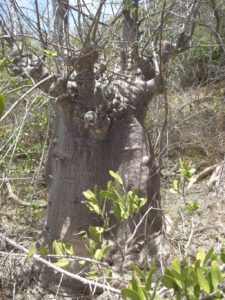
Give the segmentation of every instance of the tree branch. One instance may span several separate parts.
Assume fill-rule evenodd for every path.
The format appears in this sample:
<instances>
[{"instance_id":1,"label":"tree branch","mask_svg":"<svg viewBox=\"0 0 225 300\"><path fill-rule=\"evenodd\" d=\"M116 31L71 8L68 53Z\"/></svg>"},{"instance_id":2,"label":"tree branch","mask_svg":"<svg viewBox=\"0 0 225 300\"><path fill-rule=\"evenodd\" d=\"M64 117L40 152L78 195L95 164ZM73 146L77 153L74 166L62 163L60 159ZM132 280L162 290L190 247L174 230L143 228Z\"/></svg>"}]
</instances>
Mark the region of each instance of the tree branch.
<instances>
[{"instance_id":1,"label":"tree branch","mask_svg":"<svg viewBox=\"0 0 225 300\"><path fill-rule=\"evenodd\" d=\"M36 261L40 262L45 265L54 270L58 272L75 280L77 280L81 282L85 285L89 285L91 289L91 287L96 288L96 287L100 288L104 291L107 291L120 295L120 290L117 289L107 285L92 281L93 280L86 279L80 276L81 275L74 274L65 270L46 260L41 257L40 255L34 254L33 257ZM30 253L28 249L20 245L13 240L10 239L1 233L0 234L0 239L5 242L9 244L15 248L18 249L27 254Z\"/></svg>"}]
</instances>

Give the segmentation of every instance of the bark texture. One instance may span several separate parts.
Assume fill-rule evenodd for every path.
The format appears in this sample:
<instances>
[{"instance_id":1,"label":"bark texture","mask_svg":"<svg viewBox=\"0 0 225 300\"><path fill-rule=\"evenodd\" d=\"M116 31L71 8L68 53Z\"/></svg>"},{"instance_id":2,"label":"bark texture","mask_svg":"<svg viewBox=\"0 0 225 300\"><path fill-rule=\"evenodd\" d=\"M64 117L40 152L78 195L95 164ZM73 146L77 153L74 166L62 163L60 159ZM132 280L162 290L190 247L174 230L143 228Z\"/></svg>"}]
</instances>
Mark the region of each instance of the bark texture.
<instances>
[{"instance_id":1,"label":"bark texture","mask_svg":"<svg viewBox=\"0 0 225 300\"><path fill-rule=\"evenodd\" d=\"M124 103L127 99L134 105L126 108L122 115L114 119L108 114L107 130L102 139L92 133L94 127L88 127L85 122L85 117L88 113L83 112L84 118L77 116L76 106L77 100L73 98L67 98L60 104L56 104L55 130L49 152L49 158L46 170L46 176L48 180L50 192L47 220L44 232L45 236L45 243L50 245L55 240L60 240L71 243L75 246L77 255L87 255L85 248L77 234L83 230L87 230L89 226L99 225L99 220L95 215L91 214L83 203L82 191L96 187L104 189L109 178L109 170L118 171L125 183L127 190L137 189L140 195L148 198L148 202L143 212L150 206L160 209L159 178L155 158L151 156L149 141L144 125L144 118L148 102L152 98L154 85L150 82L151 89L144 83L138 87L134 84L135 90L126 93L124 87ZM148 234L162 230L161 210L154 210L149 215L147 221ZM93 99L88 108L90 112L95 113L96 107L94 103L98 103L99 90L95 93L87 93L84 100ZM79 266L73 266L76 272ZM142 228L144 238L144 229Z\"/></svg>"}]
</instances>

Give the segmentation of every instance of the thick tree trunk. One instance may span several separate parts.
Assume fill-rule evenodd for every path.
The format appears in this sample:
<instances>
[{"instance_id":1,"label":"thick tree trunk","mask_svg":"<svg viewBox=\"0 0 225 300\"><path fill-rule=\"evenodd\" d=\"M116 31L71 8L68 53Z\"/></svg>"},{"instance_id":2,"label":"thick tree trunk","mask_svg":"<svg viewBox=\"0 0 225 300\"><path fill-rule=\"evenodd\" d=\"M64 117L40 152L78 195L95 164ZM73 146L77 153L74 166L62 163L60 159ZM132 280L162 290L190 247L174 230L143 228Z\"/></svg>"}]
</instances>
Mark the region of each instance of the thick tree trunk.
<instances>
[{"instance_id":1,"label":"thick tree trunk","mask_svg":"<svg viewBox=\"0 0 225 300\"><path fill-rule=\"evenodd\" d=\"M94 65L98 58L98 53L87 40L83 50L83 56L75 60L77 95L71 98L66 91L57 94L67 94L66 99L57 101L55 110L56 114L55 130L50 149L46 175L49 183L50 194L46 225L44 231L45 243L51 245L54 240L60 240L74 244L76 255L88 255L84 243L79 238L78 233L92 226L98 225L100 221L96 215L91 214L83 203L82 192L88 189L99 188L105 188L109 177L109 170L118 171L123 180L127 190L138 190L140 196L148 197L148 201L141 214L135 217L136 222L149 207L155 208L150 212L137 233L148 247L150 234L162 230L162 216L160 206L159 175L153 151L151 151L147 133L144 127L144 118L148 104L155 92L155 80L147 82L133 76L125 76L128 81L118 82L112 85L117 96L113 95L114 101L123 111L122 115L117 114L120 110L116 105L114 108L116 115L110 110L114 103L105 97L103 88L95 87ZM135 12L133 16L129 10L124 10L123 21L122 49L127 57L122 63L124 71L127 67L129 58L132 66L137 60L138 50L134 43L137 39L137 9L138 5L135 1ZM78 283L70 282L68 280L63 283L76 291L85 288ZM50 284L50 278L55 281L54 275L46 270L42 273L45 277ZM122 225L117 227L116 237L123 236L124 226ZM71 271L76 272L81 271L81 266L74 264ZM79 118L79 105L83 106L84 110ZM103 113L104 118L98 120L98 113ZM105 125L98 128L99 122Z\"/></svg>"},{"instance_id":2,"label":"thick tree trunk","mask_svg":"<svg viewBox=\"0 0 225 300\"><path fill-rule=\"evenodd\" d=\"M57 108L56 118L55 131L49 153L49 159L47 167L47 176L49 183L50 195L47 218L44 235L45 235L45 242L51 245L53 240L60 240L71 243L75 246L77 255L87 255L85 248L77 234L81 231L86 230L91 225L97 225L99 221L97 217L91 214L83 203L82 192L87 189L92 189L97 186L99 188L105 188L106 184L109 179L109 170L118 171L124 180L127 190L138 189L140 195L148 198L148 203L146 207L152 206L156 208L160 208L160 201L158 175L157 169L153 162L153 157L150 156L148 136L143 125L133 114L132 110L128 110L122 118L114 121L109 129L108 134L106 139L102 141L96 141L89 134L89 132L75 116L73 107L71 103L71 106ZM148 233L161 230L162 222L160 210L155 210L148 216ZM72 286L78 288L73 282ZM76 266L73 271L77 271Z\"/></svg>"}]
</instances>

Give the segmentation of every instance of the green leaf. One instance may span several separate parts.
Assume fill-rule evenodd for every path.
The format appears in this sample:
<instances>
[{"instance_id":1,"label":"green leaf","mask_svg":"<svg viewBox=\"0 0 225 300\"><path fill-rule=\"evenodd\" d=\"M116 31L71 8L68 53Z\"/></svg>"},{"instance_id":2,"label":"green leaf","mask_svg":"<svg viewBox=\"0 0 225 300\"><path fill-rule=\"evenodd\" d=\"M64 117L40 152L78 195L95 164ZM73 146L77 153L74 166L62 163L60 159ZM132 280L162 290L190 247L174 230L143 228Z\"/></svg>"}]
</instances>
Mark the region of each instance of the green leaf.
<instances>
[{"instance_id":1,"label":"green leaf","mask_svg":"<svg viewBox=\"0 0 225 300\"><path fill-rule=\"evenodd\" d=\"M77 235L82 239L88 238L87 237L87 232L85 231L80 231Z\"/></svg>"},{"instance_id":2,"label":"green leaf","mask_svg":"<svg viewBox=\"0 0 225 300\"><path fill-rule=\"evenodd\" d=\"M210 286L208 282L203 275L200 269L197 269L196 271L198 282L202 290L207 294L211 293L210 292Z\"/></svg>"},{"instance_id":3,"label":"green leaf","mask_svg":"<svg viewBox=\"0 0 225 300\"><path fill-rule=\"evenodd\" d=\"M140 279L141 278L143 280L145 280L145 273L142 271L141 270L138 266L134 266L133 271L136 272Z\"/></svg>"},{"instance_id":4,"label":"green leaf","mask_svg":"<svg viewBox=\"0 0 225 300\"><path fill-rule=\"evenodd\" d=\"M191 174L192 176L196 171L196 169L195 168L191 168L189 171Z\"/></svg>"},{"instance_id":5,"label":"green leaf","mask_svg":"<svg viewBox=\"0 0 225 300\"><path fill-rule=\"evenodd\" d=\"M148 298L146 296L147 292L143 287L139 286L137 289L137 294L138 292L139 298L141 300L147 300Z\"/></svg>"},{"instance_id":6,"label":"green leaf","mask_svg":"<svg viewBox=\"0 0 225 300\"><path fill-rule=\"evenodd\" d=\"M195 286L191 286L188 290L189 291L194 288L194 295L196 298L197 299L201 298L200 297L201 292L199 284L195 284ZM192 291L191 290L190 295L192 295Z\"/></svg>"},{"instance_id":7,"label":"green leaf","mask_svg":"<svg viewBox=\"0 0 225 300\"><path fill-rule=\"evenodd\" d=\"M88 231L90 234L92 239L96 242L101 242L102 238L102 235L104 231L104 228L102 227L97 227L89 226Z\"/></svg>"},{"instance_id":8,"label":"green leaf","mask_svg":"<svg viewBox=\"0 0 225 300\"><path fill-rule=\"evenodd\" d=\"M44 256L46 256L50 254L50 250L49 250L48 246L44 246L46 247L40 247L38 250L39 255Z\"/></svg>"},{"instance_id":9,"label":"green leaf","mask_svg":"<svg viewBox=\"0 0 225 300\"><path fill-rule=\"evenodd\" d=\"M181 274L176 271L172 269L170 271L172 275L175 282L180 289L183 289L183 279L181 275Z\"/></svg>"},{"instance_id":10,"label":"green leaf","mask_svg":"<svg viewBox=\"0 0 225 300\"><path fill-rule=\"evenodd\" d=\"M5 99L3 95L1 93L0 95L0 117L1 117L4 111L5 105Z\"/></svg>"},{"instance_id":11,"label":"green leaf","mask_svg":"<svg viewBox=\"0 0 225 300\"><path fill-rule=\"evenodd\" d=\"M84 197L89 200L96 199L96 197L94 193L90 190L87 190L83 192Z\"/></svg>"},{"instance_id":12,"label":"green leaf","mask_svg":"<svg viewBox=\"0 0 225 300\"><path fill-rule=\"evenodd\" d=\"M178 259L174 259L171 264L174 271L175 270L179 275L181 272L181 261Z\"/></svg>"},{"instance_id":13,"label":"green leaf","mask_svg":"<svg viewBox=\"0 0 225 300\"><path fill-rule=\"evenodd\" d=\"M146 284L146 289L149 291L151 289L152 283L152 278L157 269L154 265L148 273Z\"/></svg>"},{"instance_id":14,"label":"green leaf","mask_svg":"<svg viewBox=\"0 0 225 300\"><path fill-rule=\"evenodd\" d=\"M67 255L72 255L70 256L74 255L74 249L73 245L69 243L65 243L64 246L64 250Z\"/></svg>"},{"instance_id":15,"label":"green leaf","mask_svg":"<svg viewBox=\"0 0 225 300\"><path fill-rule=\"evenodd\" d=\"M176 179L173 181L173 189L175 192L179 192L180 190L180 181Z\"/></svg>"},{"instance_id":16,"label":"green leaf","mask_svg":"<svg viewBox=\"0 0 225 300\"><path fill-rule=\"evenodd\" d=\"M199 210L199 203L196 201L192 202L185 203L187 204L185 206L186 208L189 212L193 212L197 210L198 208Z\"/></svg>"},{"instance_id":17,"label":"green leaf","mask_svg":"<svg viewBox=\"0 0 225 300\"><path fill-rule=\"evenodd\" d=\"M225 248L225 239L221 237L219 237L220 242L222 243Z\"/></svg>"},{"instance_id":18,"label":"green leaf","mask_svg":"<svg viewBox=\"0 0 225 300\"><path fill-rule=\"evenodd\" d=\"M112 277L113 273L111 268L108 269L107 268L104 272L104 275L107 277Z\"/></svg>"},{"instance_id":19,"label":"green leaf","mask_svg":"<svg viewBox=\"0 0 225 300\"><path fill-rule=\"evenodd\" d=\"M107 190L110 191L111 191L111 189L115 187L114 183L112 181L108 181L107 184Z\"/></svg>"},{"instance_id":20,"label":"green leaf","mask_svg":"<svg viewBox=\"0 0 225 300\"><path fill-rule=\"evenodd\" d=\"M65 254L64 251L63 243L62 242L58 242L55 240L54 240L52 245L54 253L57 255L62 256Z\"/></svg>"},{"instance_id":21,"label":"green leaf","mask_svg":"<svg viewBox=\"0 0 225 300\"><path fill-rule=\"evenodd\" d=\"M123 185L123 182L119 174L117 173L119 172L115 172L111 170L110 169L109 173L116 181L118 183L121 185Z\"/></svg>"},{"instance_id":22,"label":"green leaf","mask_svg":"<svg viewBox=\"0 0 225 300\"><path fill-rule=\"evenodd\" d=\"M92 270L94 271L89 271L86 276L87 279L94 280L98 278L99 276L98 272L96 271L98 270Z\"/></svg>"},{"instance_id":23,"label":"green leaf","mask_svg":"<svg viewBox=\"0 0 225 300\"><path fill-rule=\"evenodd\" d=\"M95 250L97 246L96 247L96 242L94 240L90 239L89 240L89 247L91 250Z\"/></svg>"},{"instance_id":24,"label":"green leaf","mask_svg":"<svg viewBox=\"0 0 225 300\"><path fill-rule=\"evenodd\" d=\"M147 202L147 198L139 198L139 208L143 207Z\"/></svg>"},{"instance_id":25,"label":"green leaf","mask_svg":"<svg viewBox=\"0 0 225 300\"><path fill-rule=\"evenodd\" d=\"M214 290L216 290L218 286L218 284L222 282L222 276L221 271L219 267L219 266L216 261L212 261L211 264L211 277L212 283Z\"/></svg>"},{"instance_id":26,"label":"green leaf","mask_svg":"<svg viewBox=\"0 0 225 300\"><path fill-rule=\"evenodd\" d=\"M62 258L63 259L59 259L55 264L57 266L64 269L65 268L67 268L70 264L71 263L68 259Z\"/></svg>"},{"instance_id":27,"label":"green leaf","mask_svg":"<svg viewBox=\"0 0 225 300\"><path fill-rule=\"evenodd\" d=\"M137 292L128 288L123 288L121 291L122 298L126 300L127 299L136 300L140 300L140 298Z\"/></svg>"},{"instance_id":28,"label":"green leaf","mask_svg":"<svg viewBox=\"0 0 225 300\"><path fill-rule=\"evenodd\" d=\"M50 50L46 49L43 51L49 58L56 57L57 56L57 52L54 50L48 49Z\"/></svg>"},{"instance_id":29,"label":"green leaf","mask_svg":"<svg viewBox=\"0 0 225 300\"><path fill-rule=\"evenodd\" d=\"M149 300L162 299L158 296L160 295L157 295L157 292L158 286L161 280L159 279L161 278L158 278L154 287L153 294L152 292L151 299Z\"/></svg>"},{"instance_id":30,"label":"green leaf","mask_svg":"<svg viewBox=\"0 0 225 300\"><path fill-rule=\"evenodd\" d=\"M221 256L221 260L225 265L225 249L221 249L220 258Z\"/></svg>"},{"instance_id":31,"label":"green leaf","mask_svg":"<svg viewBox=\"0 0 225 300\"><path fill-rule=\"evenodd\" d=\"M86 204L90 211L96 213L94 214L101 215L102 213L102 212L98 204L95 204L91 202L87 202Z\"/></svg>"},{"instance_id":32,"label":"green leaf","mask_svg":"<svg viewBox=\"0 0 225 300\"><path fill-rule=\"evenodd\" d=\"M211 248L206 254L204 260L203 265L205 265L211 258L214 252L213 248Z\"/></svg>"},{"instance_id":33,"label":"green leaf","mask_svg":"<svg viewBox=\"0 0 225 300\"><path fill-rule=\"evenodd\" d=\"M132 283L132 287L136 292L138 289L139 285L141 285L139 278L133 273L132 276L131 285Z\"/></svg>"},{"instance_id":34,"label":"green leaf","mask_svg":"<svg viewBox=\"0 0 225 300\"><path fill-rule=\"evenodd\" d=\"M175 288L174 287L174 281L173 277L167 274L166 274L162 276L162 282L165 287L169 289Z\"/></svg>"},{"instance_id":35,"label":"green leaf","mask_svg":"<svg viewBox=\"0 0 225 300\"><path fill-rule=\"evenodd\" d=\"M103 256L104 256L110 251L112 247L110 246L106 246L102 248L103 252Z\"/></svg>"},{"instance_id":36,"label":"green leaf","mask_svg":"<svg viewBox=\"0 0 225 300\"><path fill-rule=\"evenodd\" d=\"M117 188L113 188L113 191L112 189L114 196L114 201L122 201L124 199L120 194Z\"/></svg>"},{"instance_id":37,"label":"green leaf","mask_svg":"<svg viewBox=\"0 0 225 300\"><path fill-rule=\"evenodd\" d=\"M113 212L117 222L120 222L121 220L121 214L122 214L120 205L118 203L114 202L114 207Z\"/></svg>"},{"instance_id":38,"label":"green leaf","mask_svg":"<svg viewBox=\"0 0 225 300\"><path fill-rule=\"evenodd\" d=\"M94 258L96 260L101 260L103 256L103 250L102 249L98 249L95 251Z\"/></svg>"},{"instance_id":39,"label":"green leaf","mask_svg":"<svg viewBox=\"0 0 225 300\"><path fill-rule=\"evenodd\" d=\"M205 258L206 257L204 248L200 247L199 246L198 251L196 256L196 260L199 260L200 262L200 266L203 266Z\"/></svg>"},{"instance_id":40,"label":"green leaf","mask_svg":"<svg viewBox=\"0 0 225 300\"><path fill-rule=\"evenodd\" d=\"M115 197L113 193L111 192L106 191L102 191L99 193L101 197L106 199L113 200L115 199Z\"/></svg>"},{"instance_id":41,"label":"green leaf","mask_svg":"<svg viewBox=\"0 0 225 300\"><path fill-rule=\"evenodd\" d=\"M29 248L28 253L28 257L31 258L32 258L36 251L36 249L35 245L33 245Z\"/></svg>"}]
</instances>

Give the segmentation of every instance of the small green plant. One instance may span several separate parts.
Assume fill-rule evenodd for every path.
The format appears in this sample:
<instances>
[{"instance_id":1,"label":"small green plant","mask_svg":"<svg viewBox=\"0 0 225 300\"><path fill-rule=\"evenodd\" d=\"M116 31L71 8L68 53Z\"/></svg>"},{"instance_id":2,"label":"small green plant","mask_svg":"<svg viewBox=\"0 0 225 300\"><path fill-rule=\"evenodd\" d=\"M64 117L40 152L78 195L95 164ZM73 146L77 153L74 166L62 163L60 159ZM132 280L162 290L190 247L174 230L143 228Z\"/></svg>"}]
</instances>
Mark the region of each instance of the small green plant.
<instances>
[{"instance_id":1,"label":"small green plant","mask_svg":"<svg viewBox=\"0 0 225 300\"><path fill-rule=\"evenodd\" d=\"M196 256L190 255L182 259L175 259L171 262L171 266L166 269L164 275L157 275L155 267L152 267L149 272L145 272L136 267L134 269L132 276L132 278L127 287L121 290L122 299L139 300L143 300L164 299L162 296L161 291L166 292L166 299L187 300L214 299L225 299L225 293L224 289L225 275L221 268L225 261L225 249L222 250L220 254L216 253L211 249L206 252L203 248L199 248Z\"/></svg>"},{"instance_id":2,"label":"small green plant","mask_svg":"<svg viewBox=\"0 0 225 300\"><path fill-rule=\"evenodd\" d=\"M211 248L207 253L203 248L199 248L196 256L189 256L183 260L175 259L172 262L170 267L166 269L165 273L162 277L162 282L165 287L173 290L176 299L189 299L193 300L204 299L202 298L204 295L205 299L224 299L224 293L222 289L220 289L220 284L224 281L225 277L222 273L219 266L222 261L222 256L218 255Z\"/></svg>"},{"instance_id":3,"label":"small green plant","mask_svg":"<svg viewBox=\"0 0 225 300\"><path fill-rule=\"evenodd\" d=\"M102 223L102 226L98 226L96 227L90 226L87 232L80 232L81 237L87 239L87 245L86 247L91 256L95 259L98 260L102 259L108 252L111 248L108 246L103 246L103 237L104 233L109 232L112 236L113 234L110 227L110 220L114 219L118 223L122 221L126 221L136 213L146 204L147 200L146 198L142 198L138 196L136 191L130 191L126 192L124 186L123 181L118 172L110 171L110 174L113 180L108 182L106 190L94 191L88 190L83 192L83 194L86 199L84 202L91 212L95 213L98 216ZM110 211L107 209L111 207Z\"/></svg>"},{"instance_id":4,"label":"small green plant","mask_svg":"<svg viewBox=\"0 0 225 300\"><path fill-rule=\"evenodd\" d=\"M159 277L155 284L153 280L153 275L156 273L157 269L154 265L148 272L144 271L137 267L135 267L132 275L132 279L129 283L127 288L123 288L121 291L122 298L126 300L126 299L139 300L151 300L162 299L157 293L158 283L159 285Z\"/></svg>"},{"instance_id":5,"label":"small green plant","mask_svg":"<svg viewBox=\"0 0 225 300\"><path fill-rule=\"evenodd\" d=\"M192 213L199 209L199 203L196 201L192 202L187 202L185 205L186 208L188 212Z\"/></svg>"},{"instance_id":6,"label":"small green plant","mask_svg":"<svg viewBox=\"0 0 225 300\"><path fill-rule=\"evenodd\" d=\"M180 164L179 173L179 178L174 180L173 183L173 187L170 191L181 194L183 199L184 199L185 202L185 191L186 183L194 180L194 175L196 171L197 170L193 167L191 162L185 162L180 159L179 164Z\"/></svg>"}]
</instances>

